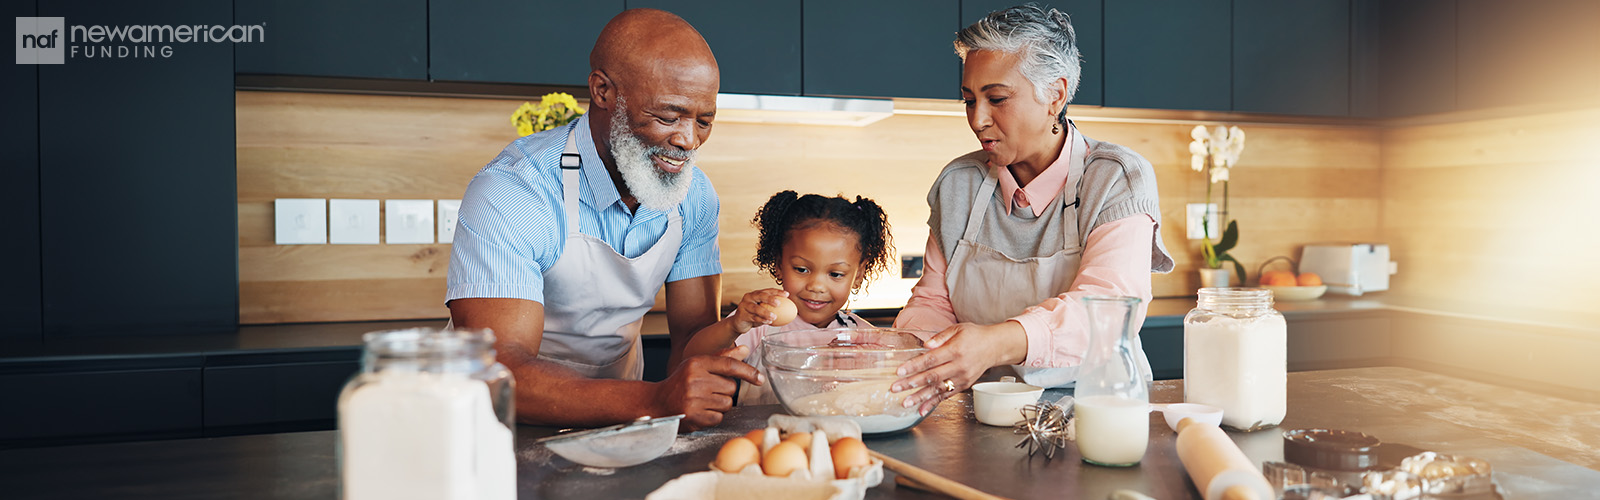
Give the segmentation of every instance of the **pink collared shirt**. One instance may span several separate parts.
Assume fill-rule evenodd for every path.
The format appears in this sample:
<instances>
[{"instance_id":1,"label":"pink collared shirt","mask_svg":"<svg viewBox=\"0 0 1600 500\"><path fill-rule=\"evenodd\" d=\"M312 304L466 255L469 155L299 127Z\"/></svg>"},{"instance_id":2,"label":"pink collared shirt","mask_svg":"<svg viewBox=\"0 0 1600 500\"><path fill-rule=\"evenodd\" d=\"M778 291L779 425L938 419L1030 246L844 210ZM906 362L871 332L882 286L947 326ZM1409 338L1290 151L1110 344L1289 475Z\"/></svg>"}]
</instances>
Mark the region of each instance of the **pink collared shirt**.
<instances>
[{"instance_id":1,"label":"pink collared shirt","mask_svg":"<svg viewBox=\"0 0 1600 500\"><path fill-rule=\"evenodd\" d=\"M992 167L997 170L998 187L1007 215L1011 214L1013 207L1022 208L1031 208L1035 217L1041 216L1049 204L1063 190L1075 158L1080 164L1085 158L1086 153L1074 126L1069 126L1067 140L1060 156L1025 187L1019 187L1018 182L1008 166Z\"/></svg>"},{"instance_id":2,"label":"pink collared shirt","mask_svg":"<svg viewBox=\"0 0 1600 500\"><path fill-rule=\"evenodd\" d=\"M1092 295L1118 295L1142 298L1134 313L1133 324L1142 325L1152 296L1150 274L1150 247L1156 228L1155 220L1147 214L1138 214L1106 223L1092 230L1085 243L1079 270L1067 292L1051 297L1011 318L1023 327L1028 345L1024 364L1036 367L1078 366L1087 350L1088 332L1086 311L1079 299ZM912 290L912 297L894 321L894 327L939 331L957 322L945 275L949 264L939 244L931 234L925 250L924 274ZM1023 193L1030 203L1023 205L1032 208L1037 215L1046 203L1031 200L1053 200L1070 180L1065 174L1068 155L1087 156L1086 148L1063 148L1063 155L1026 187L1018 191L1012 178L1012 191ZM1001 195L1006 196L1004 182L1010 176L1008 170L1001 167ZM1047 183L1041 182L1047 175L1054 180ZM1054 176L1052 170L1061 170L1060 176ZM1013 197L1007 208L1017 203Z\"/></svg>"}]
</instances>

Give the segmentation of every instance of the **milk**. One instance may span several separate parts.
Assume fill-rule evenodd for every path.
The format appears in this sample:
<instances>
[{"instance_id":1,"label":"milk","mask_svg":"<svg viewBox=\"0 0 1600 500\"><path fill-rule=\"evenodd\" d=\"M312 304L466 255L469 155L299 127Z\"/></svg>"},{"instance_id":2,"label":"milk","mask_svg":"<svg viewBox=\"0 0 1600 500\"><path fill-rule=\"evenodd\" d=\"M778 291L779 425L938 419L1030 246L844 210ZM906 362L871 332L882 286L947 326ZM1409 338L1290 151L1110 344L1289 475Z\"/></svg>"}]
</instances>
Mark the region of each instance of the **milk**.
<instances>
[{"instance_id":1,"label":"milk","mask_svg":"<svg viewBox=\"0 0 1600 500\"><path fill-rule=\"evenodd\" d=\"M1109 395L1094 395L1077 399L1075 405L1076 442L1083 459L1101 465L1131 465L1140 461L1146 450L1149 438L1149 405L1144 401Z\"/></svg>"},{"instance_id":2,"label":"milk","mask_svg":"<svg viewBox=\"0 0 1600 500\"><path fill-rule=\"evenodd\" d=\"M516 470L512 432L495 414L487 384L459 373L380 372L373 382L358 387L339 408L343 465L343 498L347 500L385 499L476 500L515 500Z\"/></svg>"},{"instance_id":3,"label":"milk","mask_svg":"<svg viewBox=\"0 0 1600 500\"><path fill-rule=\"evenodd\" d=\"M1253 430L1280 424L1286 413L1286 358L1287 348L1286 323L1281 315L1273 314L1241 318L1213 314L1204 321L1186 322L1184 338L1185 351L1184 384L1186 401L1223 408L1223 425L1242 430Z\"/></svg>"}]
</instances>

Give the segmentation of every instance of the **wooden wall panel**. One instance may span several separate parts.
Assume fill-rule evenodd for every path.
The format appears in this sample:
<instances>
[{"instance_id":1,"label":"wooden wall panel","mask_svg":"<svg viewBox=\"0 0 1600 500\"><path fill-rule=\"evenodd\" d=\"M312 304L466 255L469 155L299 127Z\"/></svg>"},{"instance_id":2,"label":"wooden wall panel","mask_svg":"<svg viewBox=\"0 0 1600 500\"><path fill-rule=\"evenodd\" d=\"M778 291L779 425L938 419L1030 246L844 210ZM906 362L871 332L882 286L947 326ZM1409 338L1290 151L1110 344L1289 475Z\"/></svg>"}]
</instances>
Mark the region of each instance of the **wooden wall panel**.
<instances>
[{"instance_id":1,"label":"wooden wall panel","mask_svg":"<svg viewBox=\"0 0 1600 500\"><path fill-rule=\"evenodd\" d=\"M1594 194L1600 174L1600 108L1564 112L1395 128L1382 131L1383 231L1400 272L1392 278L1392 289L1407 296L1470 307L1476 305L1505 310L1592 314L1600 293L1591 281L1600 274L1600 227L1592 220L1600 211L1600 197Z\"/></svg>"},{"instance_id":2,"label":"wooden wall panel","mask_svg":"<svg viewBox=\"0 0 1600 500\"><path fill-rule=\"evenodd\" d=\"M241 321L245 324L447 317L442 301L449 245L370 245L274 246L271 200L278 198L459 199L472 175L516 137L507 117L520 100L341 95L239 91L238 134ZM873 197L890 215L898 254L922 254L927 240L926 191L946 161L976 148L963 117L901 114L863 128L718 122L698 161L720 195L724 300L732 301L751 289L773 286L751 263L756 235L748 220L772 194L780 190ZM1373 128L1244 124L1250 140L1233 177L1231 209L1244 234L1236 253L1253 274L1261 261L1276 255L1298 256L1298 247L1307 242L1375 240L1381 223L1379 132ZM1090 137L1131 147L1149 159L1156 169L1162 203L1163 235L1179 266L1173 273L1152 277L1156 296L1192 296L1197 286L1198 243L1184 239L1184 203L1203 201L1206 189L1200 174L1189 169L1187 146L1192 122L1132 123L1096 120L1096 109L1074 110L1080 128ZM875 284L865 307L899 307L908 285L893 268L886 280Z\"/></svg>"}]
</instances>

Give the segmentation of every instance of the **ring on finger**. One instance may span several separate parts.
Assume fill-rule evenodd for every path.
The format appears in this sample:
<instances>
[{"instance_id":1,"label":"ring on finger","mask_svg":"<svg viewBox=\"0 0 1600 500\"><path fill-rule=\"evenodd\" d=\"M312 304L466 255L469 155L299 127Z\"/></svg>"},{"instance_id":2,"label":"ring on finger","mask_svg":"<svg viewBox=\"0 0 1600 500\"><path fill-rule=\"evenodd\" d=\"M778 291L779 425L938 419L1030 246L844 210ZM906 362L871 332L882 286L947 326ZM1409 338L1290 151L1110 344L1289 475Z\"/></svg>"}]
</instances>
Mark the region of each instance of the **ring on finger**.
<instances>
[{"instance_id":1,"label":"ring on finger","mask_svg":"<svg viewBox=\"0 0 1600 500\"><path fill-rule=\"evenodd\" d=\"M941 384L941 386L945 392L950 392L952 393L956 391L956 387L954 382L949 379L945 379Z\"/></svg>"}]
</instances>

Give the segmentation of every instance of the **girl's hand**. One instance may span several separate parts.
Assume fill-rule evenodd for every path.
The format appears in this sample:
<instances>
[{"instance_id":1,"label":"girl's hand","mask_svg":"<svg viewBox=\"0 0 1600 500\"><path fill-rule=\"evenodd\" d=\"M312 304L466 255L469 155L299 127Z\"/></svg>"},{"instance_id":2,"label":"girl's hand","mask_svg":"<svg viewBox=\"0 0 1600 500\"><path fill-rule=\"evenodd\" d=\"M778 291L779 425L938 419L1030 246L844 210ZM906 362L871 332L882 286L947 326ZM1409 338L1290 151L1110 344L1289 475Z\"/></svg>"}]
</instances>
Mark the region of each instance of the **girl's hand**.
<instances>
[{"instance_id":1,"label":"girl's hand","mask_svg":"<svg viewBox=\"0 0 1600 500\"><path fill-rule=\"evenodd\" d=\"M739 304L737 313L733 317L733 329L738 334L742 334L757 326L767 325L776 320L775 310L779 300L787 300L788 292L777 288L770 288L750 292L744 295Z\"/></svg>"},{"instance_id":2,"label":"girl's hand","mask_svg":"<svg viewBox=\"0 0 1600 500\"><path fill-rule=\"evenodd\" d=\"M1021 325L1013 320L993 325L981 325L970 323L958 323L940 332L924 343L932 350L902 364L897 372L901 377L890 389L895 392L922 388L904 399L903 406L910 407L920 405L919 413L925 415L946 398L971 386L989 367L1018 363L1026 358L1027 340Z\"/></svg>"}]
</instances>

